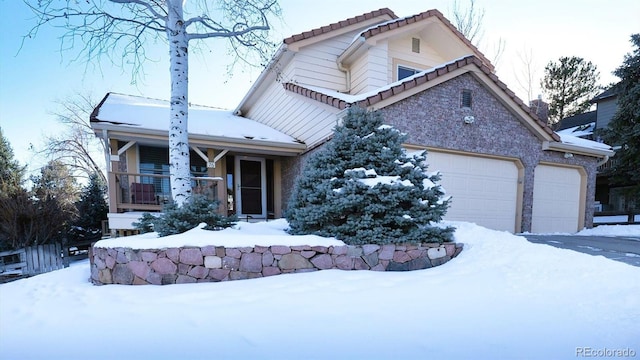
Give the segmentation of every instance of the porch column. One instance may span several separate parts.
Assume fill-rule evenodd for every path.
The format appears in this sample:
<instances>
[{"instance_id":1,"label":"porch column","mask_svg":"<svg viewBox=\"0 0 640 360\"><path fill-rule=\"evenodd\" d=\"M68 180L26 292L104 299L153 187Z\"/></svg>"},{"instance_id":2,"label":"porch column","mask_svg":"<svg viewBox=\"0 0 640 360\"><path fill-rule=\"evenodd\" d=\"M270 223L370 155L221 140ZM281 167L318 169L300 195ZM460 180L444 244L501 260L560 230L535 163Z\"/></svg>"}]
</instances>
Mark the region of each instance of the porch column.
<instances>
[{"instance_id":1,"label":"porch column","mask_svg":"<svg viewBox=\"0 0 640 360\"><path fill-rule=\"evenodd\" d=\"M118 191L119 187L117 183L116 175L113 171L118 171L120 163L118 153L118 144L117 140L113 139L109 140L110 144L110 164L107 164L108 169L108 186L109 208L109 213L118 213L117 207Z\"/></svg>"},{"instance_id":2,"label":"porch column","mask_svg":"<svg viewBox=\"0 0 640 360\"><path fill-rule=\"evenodd\" d=\"M273 190L274 212L274 217L277 219L282 217L282 185L281 162L279 158L273 160Z\"/></svg>"},{"instance_id":3,"label":"porch column","mask_svg":"<svg viewBox=\"0 0 640 360\"><path fill-rule=\"evenodd\" d=\"M218 211L222 214L226 215L228 213L227 204L226 177L226 159L227 158L223 157L216 163L214 168L207 168L207 175L210 177L219 177L223 179L222 181L218 181L217 186L217 199L219 200L219 204ZM209 162L213 162L215 158L216 154L215 149L207 148L207 155Z\"/></svg>"}]
</instances>

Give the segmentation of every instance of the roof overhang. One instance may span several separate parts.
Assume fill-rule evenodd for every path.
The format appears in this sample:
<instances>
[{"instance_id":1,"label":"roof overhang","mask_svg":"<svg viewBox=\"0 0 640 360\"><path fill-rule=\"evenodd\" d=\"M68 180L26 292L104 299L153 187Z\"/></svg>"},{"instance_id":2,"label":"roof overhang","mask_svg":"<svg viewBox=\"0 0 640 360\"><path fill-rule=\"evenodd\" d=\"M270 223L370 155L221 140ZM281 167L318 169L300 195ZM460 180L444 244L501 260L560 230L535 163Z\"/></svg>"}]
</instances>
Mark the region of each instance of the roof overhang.
<instances>
[{"instance_id":1,"label":"roof overhang","mask_svg":"<svg viewBox=\"0 0 640 360\"><path fill-rule=\"evenodd\" d=\"M189 134L189 144L192 146L221 149L225 149L237 152L284 156L295 156L305 151L307 147L302 143L286 143L254 139L239 139L220 136L216 136L196 134ZM133 141L145 144L162 145L166 146L168 143L168 131L152 129L138 128L133 129L129 126L116 125L104 122L92 122L91 126L96 136L103 137L105 130L107 138L126 142Z\"/></svg>"},{"instance_id":2,"label":"roof overhang","mask_svg":"<svg viewBox=\"0 0 640 360\"><path fill-rule=\"evenodd\" d=\"M579 155L583 155L602 158L611 157L616 153L612 150L591 148L581 146L573 144L569 144L561 142L557 142L545 141L542 145L542 150L548 150L569 153Z\"/></svg>"},{"instance_id":3,"label":"roof overhang","mask_svg":"<svg viewBox=\"0 0 640 360\"><path fill-rule=\"evenodd\" d=\"M188 137L190 145L231 150L239 152L290 156L294 156L306 150L306 145L292 137L251 119L235 115L230 111L195 105L189 105ZM155 144L167 146L169 141L169 127L170 107L168 101L114 93L108 93L93 111L90 118L90 125L97 136L105 140L133 141L146 144Z\"/></svg>"}]
</instances>

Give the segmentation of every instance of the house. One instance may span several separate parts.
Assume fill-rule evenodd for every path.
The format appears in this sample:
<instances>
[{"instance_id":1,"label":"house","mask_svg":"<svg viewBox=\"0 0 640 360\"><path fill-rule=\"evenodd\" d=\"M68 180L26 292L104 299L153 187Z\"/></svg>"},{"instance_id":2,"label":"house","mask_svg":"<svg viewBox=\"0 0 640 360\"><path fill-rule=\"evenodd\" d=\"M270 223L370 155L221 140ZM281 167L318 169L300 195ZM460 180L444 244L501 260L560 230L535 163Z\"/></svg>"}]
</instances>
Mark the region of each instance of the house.
<instances>
[{"instance_id":1,"label":"house","mask_svg":"<svg viewBox=\"0 0 640 360\"><path fill-rule=\"evenodd\" d=\"M359 106L382 112L387 122L408 135L405 147L409 150L428 149L429 171L439 170L442 175L441 184L454 199L445 219L475 222L486 227L513 232L533 231L538 232L575 231L592 225L596 167L613 152L607 145L554 132L497 77L489 60L474 46L436 9L400 19L387 7L286 38L270 62L237 107L232 112L191 106L189 117L189 132L194 182L213 198L221 200L221 210L235 213L244 220L281 217L296 178L310 155L321 150L349 106ZM110 225L112 229L129 229L141 210L159 210L169 196L166 184L168 177L167 102L108 93L91 117L91 126L109 145ZM154 184L152 203L140 204L131 191L133 182Z\"/></svg>"},{"instance_id":2,"label":"house","mask_svg":"<svg viewBox=\"0 0 640 360\"><path fill-rule=\"evenodd\" d=\"M591 102L596 105L596 110L566 118L561 121L557 132L561 134L566 134L592 140L600 141L599 133L608 127L617 110L618 87L614 85L592 99ZM631 204L638 203L637 198L635 201L625 192L627 185L611 184L610 179L611 174L607 172L617 160L615 156L598 167L596 180L595 207L597 212L614 213L624 213L629 210Z\"/></svg>"}]
</instances>

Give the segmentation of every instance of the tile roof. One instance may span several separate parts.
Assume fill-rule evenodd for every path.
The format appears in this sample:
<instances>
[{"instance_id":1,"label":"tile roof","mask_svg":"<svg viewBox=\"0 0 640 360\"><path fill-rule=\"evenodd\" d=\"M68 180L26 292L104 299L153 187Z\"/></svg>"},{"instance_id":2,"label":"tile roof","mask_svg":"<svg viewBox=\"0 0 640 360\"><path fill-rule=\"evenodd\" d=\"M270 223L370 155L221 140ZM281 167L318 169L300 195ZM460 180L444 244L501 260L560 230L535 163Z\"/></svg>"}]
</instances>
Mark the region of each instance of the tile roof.
<instances>
[{"instance_id":1,"label":"tile roof","mask_svg":"<svg viewBox=\"0 0 640 360\"><path fill-rule=\"evenodd\" d=\"M387 15L393 19L397 18L394 12L387 8L382 8L377 10L353 17L318 28L288 37L283 40L284 44L289 44L317 36L358 23L381 16Z\"/></svg>"},{"instance_id":2,"label":"tile roof","mask_svg":"<svg viewBox=\"0 0 640 360\"><path fill-rule=\"evenodd\" d=\"M382 33L415 23L428 18L435 17L437 18L446 26L467 46L471 48L484 62L490 66L491 70L494 70L493 66L487 58L479 51L477 47L470 42L441 12L435 9L433 9L415 15L397 19L393 21L386 22L368 29L361 33L364 38L368 39Z\"/></svg>"},{"instance_id":3,"label":"tile roof","mask_svg":"<svg viewBox=\"0 0 640 360\"><path fill-rule=\"evenodd\" d=\"M287 90L334 107L340 109L344 109L350 106L354 106L369 107L386 99L410 89L426 83L455 70L470 64L474 65L486 75L508 96L524 111L548 134L556 141L560 141L560 137L544 122L538 118L534 111L521 100L501 81L498 78L486 64L473 54L452 62L447 63L424 72L419 75L410 77L403 81L398 82L397 84L379 91L360 100L349 102L337 96L329 95L317 90L313 90L297 84L291 83L284 83L283 87Z\"/></svg>"}]
</instances>

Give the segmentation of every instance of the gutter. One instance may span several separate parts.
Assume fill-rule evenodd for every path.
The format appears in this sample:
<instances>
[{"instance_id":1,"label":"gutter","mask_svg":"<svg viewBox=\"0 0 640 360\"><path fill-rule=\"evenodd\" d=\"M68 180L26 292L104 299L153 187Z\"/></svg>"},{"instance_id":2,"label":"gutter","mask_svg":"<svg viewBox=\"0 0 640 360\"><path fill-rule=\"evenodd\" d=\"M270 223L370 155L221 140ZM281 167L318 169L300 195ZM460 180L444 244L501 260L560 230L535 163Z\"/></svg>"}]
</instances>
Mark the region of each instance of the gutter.
<instances>
[{"instance_id":1,"label":"gutter","mask_svg":"<svg viewBox=\"0 0 640 360\"><path fill-rule=\"evenodd\" d=\"M581 146L556 142L544 141L542 145L542 150L553 150L562 152L566 152L576 154L590 156L594 157L607 158L615 154L614 150L586 148Z\"/></svg>"}]
</instances>

